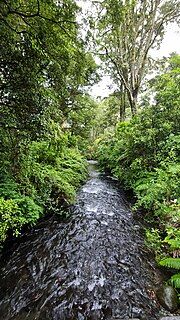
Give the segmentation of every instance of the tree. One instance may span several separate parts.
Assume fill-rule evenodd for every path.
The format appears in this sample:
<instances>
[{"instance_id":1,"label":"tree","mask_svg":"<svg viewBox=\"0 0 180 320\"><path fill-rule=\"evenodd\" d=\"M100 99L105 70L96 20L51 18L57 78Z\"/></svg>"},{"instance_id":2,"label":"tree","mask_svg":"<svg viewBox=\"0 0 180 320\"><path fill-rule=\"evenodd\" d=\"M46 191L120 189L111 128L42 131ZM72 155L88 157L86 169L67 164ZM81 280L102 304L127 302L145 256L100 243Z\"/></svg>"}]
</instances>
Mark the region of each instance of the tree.
<instances>
[{"instance_id":1,"label":"tree","mask_svg":"<svg viewBox=\"0 0 180 320\"><path fill-rule=\"evenodd\" d=\"M123 86L127 94L132 114L134 116L137 112L137 98L145 72L148 66L148 56L149 50L160 43L163 37L167 24L174 21L180 14L180 2L177 0L170 1L154 0L127 0L123 1L119 0L106 0L101 2L97 2L100 18L97 24L98 26L98 41L100 48L100 55L106 59L106 63L113 79L118 83L119 87Z\"/></svg>"},{"instance_id":2,"label":"tree","mask_svg":"<svg viewBox=\"0 0 180 320\"><path fill-rule=\"evenodd\" d=\"M87 150L89 143L92 143L93 137L93 133L98 104L97 103L89 94L86 93L77 95L75 99L72 107L71 110L68 115L67 122L68 126L70 130L71 134L75 136L78 144L78 148L85 153Z\"/></svg>"},{"instance_id":3,"label":"tree","mask_svg":"<svg viewBox=\"0 0 180 320\"><path fill-rule=\"evenodd\" d=\"M86 175L86 163L83 159L77 147L77 137L72 134L81 135L81 139L86 137L89 132L84 126L89 126L92 114L93 102L83 95L84 87L96 80L96 65L90 53L86 52L84 44L79 34L76 18L78 8L74 0L47 1L39 0L1 0L0 5L0 105L0 242L5 240L9 231L13 230L13 234L18 235L22 226L26 224L33 225L42 214L45 208L51 212L58 212L62 203L72 201L75 195L75 191ZM64 121L73 121L73 125L67 133L63 126ZM76 125L76 118L81 120L81 125Z\"/></svg>"},{"instance_id":4,"label":"tree","mask_svg":"<svg viewBox=\"0 0 180 320\"><path fill-rule=\"evenodd\" d=\"M124 106L124 98L125 98L122 92L116 91L115 91L107 97L102 100L99 104L96 113L96 123L94 127L94 134L96 138L103 133L114 130L114 129L119 121L124 121L125 119L125 114L123 109L122 111L122 106Z\"/></svg>"},{"instance_id":5,"label":"tree","mask_svg":"<svg viewBox=\"0 0 180 320\"><path fill-rule=\"evenodd\" d=\"M78 8L76 4L73 0L55 2L52 0L46 2L39 0L22 1L18 0L2 1L0 4L0 35L1 39L0 68L0 105L1 145L3 158L6 153L13 174L17 174L19 167L19 161L20 149L28 144L30 140L36 140L42 138L42 134L47 135L48 121L52 120L62 124L67 117L72 107L74 97L82 91L82 87L88 83L93 77L96 66L90 54L86 53L83 42L79 37L78 32L78 26L76 22L76 15Z\"/></svg>"}]
</instances>

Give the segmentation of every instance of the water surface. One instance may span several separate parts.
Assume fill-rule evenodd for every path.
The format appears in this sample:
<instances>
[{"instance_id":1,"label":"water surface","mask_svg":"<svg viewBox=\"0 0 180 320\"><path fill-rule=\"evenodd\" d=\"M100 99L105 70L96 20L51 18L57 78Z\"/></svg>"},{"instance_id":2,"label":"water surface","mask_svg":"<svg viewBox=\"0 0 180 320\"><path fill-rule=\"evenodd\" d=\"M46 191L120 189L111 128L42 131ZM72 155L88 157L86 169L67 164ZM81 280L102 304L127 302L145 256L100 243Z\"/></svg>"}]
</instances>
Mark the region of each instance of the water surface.
<instances>
[{"instance_id":1,"label":"water surface","mask_svg":"<svg viewBox=\"0 0 180 320\"><path fill-rule=\"evenodd\" d=\"M129 207L124 198L123 192L120 191L115 182L110 179L100 176L91 163L90 178L79 192L76 205L72 209L72 215L68 222L60 222L57 217L53 217L44 223L40 223L14 250L2 265L0 273L1 280L0 287L0 319L7 320L45 320L49 320L122 319L137 317L141 319L158 319L159 307L153 297L153 288L155 280L151 263L147 263L147 255L144 250L143 241L143 236L141 228L134 219Z\"/></svg>"}]
</instances>

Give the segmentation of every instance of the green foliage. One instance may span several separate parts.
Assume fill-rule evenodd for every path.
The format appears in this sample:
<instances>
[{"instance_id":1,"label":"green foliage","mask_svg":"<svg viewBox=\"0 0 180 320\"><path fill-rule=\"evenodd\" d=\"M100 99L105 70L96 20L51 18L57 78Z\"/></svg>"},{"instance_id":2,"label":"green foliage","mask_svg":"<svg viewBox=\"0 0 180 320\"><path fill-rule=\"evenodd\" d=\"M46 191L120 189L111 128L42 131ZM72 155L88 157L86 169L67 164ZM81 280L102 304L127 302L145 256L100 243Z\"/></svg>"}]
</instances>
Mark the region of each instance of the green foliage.
<instances>
[{"instance_id":1,"label":"green foliage","mask_svg":"<svg viewBox=\"0 0 180 320\"><path fill-rule=\"evenodd\" d=\"M97 81L96 64L91 54L85 50L85 45L79 36L76 18L78 7L74 0L62 1L11 0L0 2L0 34L1 38L0 65L0 170L1 224L0 241L4 240L12 230L16 236L25 224L34 224L43 213L49 211L60 212L60 207L64 202L69 203L74 200L76 191L80 184L86 177L86 164L79 151L85 149L90 134L96 106L95 102L87 95L83 93L84 87Z\"/></svg>"},{"instance_id":2,"label":"green foliage","mask_svg":"<svg viewBox=\"0 0 180 320\"><path fill-rule=\"evenodd\" d=\"M94 1L97 8L99 8L98 14L98 18L95 23L97 26L98 32L96 32L96 36L101 58L106 63L106 68L114 81L115 85L119 87L120 92L125 91L133 115L137 114L137 98L140 91L143 79L150 66L149 52L151 48L160 44L163 38L165 31L165 27L168 22L176 21L179 10L179 1L173 0L170 1L166 0L162 2L153 0L133 1L105 0L103 1ZM126 108L126 104L124 104L124 108Z\"/></svg>"},{"instance_id":3,"label":"green foliage","mask_svg":"<svg viewBox=\"0 0 180 320\"><path fill-rule=\"evenodd\" d=\"M152 228L151 230L147 229L146 232L146 245L155 252L157 253L155 254L159 256L161 254L162 240L158 229L156 228L157 229Z\"/></svg>"},{"instance_id":4,"label":"green foliage","mask_svg":"<svg viewBox=\"0 0 180 320\"><path fill-rule=\"evenodd\" d=\"M170 207L172 211L172 204L174 200L178 195L179 188L180 170L180 164L172 164L166 163L166 167L156 169L156 171L148 175L144 178L138 179L135 185L135 190L138 200L135 207L143 207L149 210L155 211L155 214L160 216L167 213L168 215L168 208ZM177 199L178 203L180 199Z\"/></svg>"},{"instance_id":5,"label":"green foliage","mask_svg":"<svg viewBox=\"0 0 180 320\"><path fill-rule=\"evenodd\" d=\"M13 175L16 175L20 169L20 155L22 151L25 152L30 141L39 140L42 136L46 136L47 128L52 120L62 125L71 118L69 115L74 108L77 114L81 112L81 105L76 103L76 99L81 99L83 87L92 82L96 81L96 65L91 54L86 52L83 42L79 38L76 21L76 16L78 8L74 0L62 1L60 5L52 0L46 2L33 0L27 1L11 0L7 2L3 1L0 5L0 25L1 47L0 58L1 62L0 69L0 140L1 144L0 153L0 161L3 171L11 171Z\"/></svg>"},{"instance_id":6,"label":"green foliage","mask_svg":"<svg viewBox=\"0 0 180 320\"><path fill-rule=\"evenodd\" d=\"M103 99L99 105L96 111L96 119L95 123L94 134L95 138L102 134L104 134L107 132L114 130L118 122L125 118L126 116L129 117L129 113L127 113L128 106L127 105L123 112L121 112L121 111L123 104L129 105L127 104L126 98L123 93L116 91L113 92L113 93L108 96L108 97ZM126 108L126 112L125 114L125 110Z\"/></svg>"},{"instance_id":7,"label":"green foliage","mask_svg":"<svg viewBox=\"0 0 180 320\"><path fill-rule=\"evenodd\" d=\"M180 289L180 273L173 275L170 279L171 284L176 288Z\"/></svg>"},{"instance_id":8,"label":"green foliage","mask_svg":"<svg viewBox=\"0 0 180 320\"><path fill-rule=\"evenodd\" d=\"M76 145L77 143L79 148L85 155L87 152L88 146L94 138L94 134L95 126L96 125L95 120L97 109L97 103L87 94L82 94L84 95L79 95L76 97L73 105L70 112L69 112L67 120L70 126L71 134L76 137Z\"/></svg>"},{"instance_id":9,"label":"green foliage","mask_svg":"<svg viewBox=\"0 0 180 320\"><path fill-rule=\"evenodd\" d=\"M121 182L128 189L133 189L137 201L133 209L143 209L146 213L146 218L154 224L155 228L147 231L147 243L155 251L158 258L162 257L162 251L170 255L172 250L180 250L180 235L179 231L180 213L180 196L179 192L180 188L180 138L179 134L180 130L180 111L179 106L180 100L179 55L173 55L169 61L168 68L166 60L166 73L159 76L152 80L151 84L155 94L155 101L152 106L148 105L139 114L129 121L119 123L116 127L116 132L104 134L98 141L98 146L96 154L102 169L109 169ZM174 284L177 286L179 280L175 276Z\"/></svg>"},{"instance_id":10,"label":"green foliage","mask_svg":"<svg viewBox=\"0 0 180 320\"><path fill-rule=\"evenodd\" d=\"M1 197L0 200L0 214L1 218L0 231L0 241L4 241L6 238L6 234L9 228L9 226L12 227L12 226L15 227L15 234L17 231L17 226L22 224L22 217L19 217L20 213L20 211L17 204L14 200L10 199L11 200L5 200L5 199Z\"/></svg>"},{"instance_id":11,"label":"green foliage","mask_svg":"<svg viewBox=\"0 0 180 320\"><path fill-rule=\"evenodd\" d=\"M175 269L180 270L180 258L173 258L169 257L171 258L166 258L161 260L159 263L161 266L165 266L166 267ZM174 274L170 279L171 284L176 288L180 289L180 273L176 273L178 274Z\"/></svg>"},{"instance_id":12,"label":"green foliage","mask_svg":"<svg viewBox=\"0 0 180 320\"><path fill-rule=\"evenodd\" d=\"M158 263L162 266L165 266L169 268L178 269L179 271L180 267L180 258L167 258L162 260Z\"/></svg>"},{"instance_id":13,"label":"green foliage","mask_svg":"<svg viewBox=\"0 0 180 320\"><path fill-rule=\"evenodd\" d=\"M164 258L159 261L159 265L162 266L169 268L180 270L180 258L178 258L180 246L180 230L172 226L170 227L168 227L166 231L167 233L167 235L163 241L163 242L168 244L169 246L170 251L173 253L173 257L170 257ZM180 289L180 274L178 273L173 275L172 275L169 281L174 287Z\"/></svg>"},{"instance_id":14,"label":"green foliage","mask_svg":"<svg viewBox=\"0 0 180 320\"><path fill-rule=\"evenodd\" d=\"M18 236L22 227L26 224L28 224L32 225L35 223L42 213L42 207L36 204L30 197L24 196L23 196L19 194L19 198L9 199L5 199L1 196L0 201L0 245L6 238L9 230L12 230L14 235Z\"/></svg>"},{"instance_id":15,"label":"green foliage","mask_svg":"<svg viewBox=\"0 0 180 320\"><path fill-rule=\"evenodd\" d=\"M35 224L39 217L46 211L60 213L61 211L61 206L65 203L71 203L74 201L77 189L87 176L86 163L84 159L79 152L77 148L68 147L68 140L67 136L61 133L61 136L57 135L56 139L32 142L29 146L29 150L26 154L21 156L21 170L19 176L20 180L18 184L14 179L5 177L0 186L0 192L1 196L0 201L0 243L6 239L8 232L12 230L15 236L19 235L22 227L27 224L31 225Z\"/></svg>"},{"instance_id":16,"label":"green foliage","mask_svg":"<svg viewBox=\"0 0 180 320\"><path fill-rule=\"evenodd\" d=\"M47 140L42 142L35 142L31 145L30 150L28 156L24 160L24 169L28 183L29 184L35 186L36 190L38 190L38 195L45 203L47 199L51 200L51 198L58 204L62 203L63 199L69 202L72 202L75 196L75 192L77 188L80 184L86 177L87 172L86 169L86 164L83 158L80 154L77 149L70 148L66 147L61 148L58 144L54 145L50 144Z\"/></svg>"},{"instance_id":17,"label":"green foliage","mask_svg":"<svg viewBox=\"0 0 180 320\"><path fill-rule=\"evenodd\" d=\"M175 250L180 248L180 229L174 228L176 227L170 226L172 227L167 227L166 232L167 232L167 236L165 237L164 242L168 244L170 248L170 250Z\"/></svg>"},{"instance_id":18,"label":"green foliage","mask_svg":"<svg viewBox=\"0 0 180 320\"><path fill-rule=\"evenodd\" d=\"M140 114L129 121L118 123L115 133L109 134L105 134L100 141L97 156L102 166L110 169L124 183L126 187L136 189L137 195L147 196L147 192L153 183L156 189L157 199L164 197L172 201L177 194L180 164L179 166L179 138L180 122L179 97L178 74L172 70L171 83L167 82L165 87L163 76L158 78L154 86L158 91L156 95L157 103L151 107L150 106L143 110ZM172 90L178 92L175 99L172 98ZM172 182L172 186L167 185L169 180ZM168 101L172 101L171 106L167 100L167 96L169 97ZM161 81L163 84L162 88L160 85ZM166 99L163 98L166 94ZM154 193L151 197L154 198Z\"/></svg>"}]
</instances>

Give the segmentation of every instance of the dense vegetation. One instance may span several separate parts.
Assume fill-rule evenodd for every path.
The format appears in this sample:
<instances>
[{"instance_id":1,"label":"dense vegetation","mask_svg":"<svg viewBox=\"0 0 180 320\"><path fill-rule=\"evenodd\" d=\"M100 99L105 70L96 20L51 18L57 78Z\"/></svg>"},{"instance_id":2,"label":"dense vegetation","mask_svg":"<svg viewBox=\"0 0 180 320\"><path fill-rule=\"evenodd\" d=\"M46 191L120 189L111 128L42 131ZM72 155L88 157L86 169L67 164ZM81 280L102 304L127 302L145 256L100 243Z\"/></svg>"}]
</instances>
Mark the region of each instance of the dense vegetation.
<instances>
[{"instance_id":1,"label":"dense vegetation","mask_svg":"<svg viewBox=\"0 0 180 320\"><path fill-rule=\"evenodd\" d=\"M9 232L18 235L22 227L27 224L33 225L43 213L49 211L60 211L60 204L73 201L76 189L86 177L86 163L80 153L79 148L84 151L95 114L95 104L88 94L84 93L83 88L96 80L96 65L91 55L86 52L84 44L79 35L76 19L78 8L74 1L32 1L13 0L0 2L0 34L1 38L0 65L0 166L0 244L5 240Z\"/></svg>"},{"instance_id":2,"label":"dense vegetation","mask_svg":"<svg viewBox=\"0 0 180 320\"><path fill-rule=\"evenodd\" d=\"M180 70L180 56L174 54L169 62L165 73L150 81L151 85L151 93L155 93L155 100L153 104L146 105L136 116L129 120L124 122L119 122L113 132L106 131L98 141L97 157L102 168L107 170L108 169L122 182L126 189L133 189L136 199L135 209L141 209L142 215L146 214L146 219L153 224L153 228L147 231L147 240L152 248L155 249L158 261L166 255L171 257L161 261L160 264L169 267L180 268L179 258L178 257L180 245L180 183L180 118L180 80L179 76ZM180 287L180 277L176 275L171 279L174 285Z\"/></svg>"},{"instance_id":3,"label":"dense vegetation","mask_svg":"<svg viewBox=\"0 0 180 320\"><path fill-rule=\"evenodd\" d=\"M145 0L141 1L137 0L106 0L102 1L93 1L98 11L98 16L95 20L96 29L95 36L99 50L100 57L104 62L108 71L120 92L121 96L125 96L124 103L121 99L120 109L121 119L125 117L127 99L132 115L136 114L138 110L138 97L141 90L144 77L150 66L152 60L149 54L150 49L158 45L162 41L166 27L169 22L178 21L179 17L180 2L177 0L167 0L163 1L159 0Z\"/></svg>"},{"instance_id":4,"label":"dense vegetation","mask_svg":"<svg viewBox=\"0 0 180 320\"><path fill-rule=\"evenodd\" d=\"M104 64L105 69L114 81L116 91L104 100L98 114L98 121L101 125L97 132L102 136L97 139L98 148L97 157L103 169L108 169L123 183L125 187L134 191L137 200L135 208L141 208L145 212L148 222L152 222L153 230L147 230L147 240L156 253L157 259L162 266L180 269L179 251L180 247L180 235L179 231L180 215L179 183L180 167L179 146L180 148L179 131L180 116L179 109L179 82L180 60L179 56L172 57L168 66L166 59L159 68L160 76L150 82L149 89L145 74L157 67L149 53L150 49L159 45L163 38L166 27L170 21L179 23L180 1L162 1L156 0L134 1L106 0L101 2L95 2L98 12L98 19L93 20L97 30L94 36L99 50L99 56ZM180 288L180 274L175 274L171 280L176 287ZM144 98L140 97L144 89L147 93ZM171 256L163 259L164 255Z\"/></svg>"},{"instance_id":5,"label":"dense vegetation","mask_svg":"<svg viewBox=\"0 0 180 320\"><path fill-rule=\"evenodd\" d=\"M76 0L45 1L41 0L1 0L0 5L0 35L1 39L0 62L0 222L0 245L12 234L17 236L25 225L33 225L46 211L61 214L61 205L73 201L78 188L87 175L86 161L84 156L91 157L95 146L96 152L101 168L110 170L123 184L125 188L133 190L136 198L135 210L140 209L143 218L152 224L152 228L147 230L147 243L155 250L158 261L163 266L180 269L179 253L180 245L180 197L179 193L180 167L180 97L180 56L173 54L169 61L164 60L158 76L147 83L143 78L153 65L148 53L153 46L159 45L163 37L166 25L179 17L179 0L163 1L158 0L132 1L109 0L92 2L93 10L89 16L84 17L86 30L82 31L78 21L80 11ZM86 90L98 80L97 67L89 48L93 49L97 54L116 85L115 92L99 103L95 102ZM174 274L171 280L176 287L180 288L180 275ZM139 96L142 92L144 85L147 92L140 104Z\"/></svg>"}]
</instances>

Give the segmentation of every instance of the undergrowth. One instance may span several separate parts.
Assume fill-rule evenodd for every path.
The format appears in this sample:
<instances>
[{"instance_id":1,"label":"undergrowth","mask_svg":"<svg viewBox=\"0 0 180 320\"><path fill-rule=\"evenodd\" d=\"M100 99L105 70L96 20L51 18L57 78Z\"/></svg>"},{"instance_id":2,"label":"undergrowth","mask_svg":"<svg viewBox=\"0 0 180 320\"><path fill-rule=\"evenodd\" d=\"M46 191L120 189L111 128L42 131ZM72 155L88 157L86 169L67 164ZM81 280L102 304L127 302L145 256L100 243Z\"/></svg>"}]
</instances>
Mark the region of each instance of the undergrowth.
<instances>
[{"instance_id":1,"label":"undergrowth","mask_svg":"<svg viewBox=\"0 0 180 320\"><path fill-rule=\"evenodd\" d=\"M96 143L97 150L96 155L100 165L103 170L108 169L119 179L126 189L132 189L135 193L136 203L133 210L142 209L148 219L155 226L151 230L147 230L147 237L146 241L156 254L157 261L162 266L170 268L179 270L180 266L179 262L180 248L180 235L179 231L180 223L180 135L180 111L179 107L180 85L177 69L169 71L166 76L162 75L155 81L156 95L156 103L143 109L139 114L129 121L119 123L116 128L114 133L107 133L101 136ZM172 275L171 282L176 288L180 288L180 274L176 273Z\"/></svg>"},{"instance_id":2,"label":"undergrowth","mask_svg":"<svg viewBox=\"0 0 180 320\"><path fill-rule=\"evenodd\" d=\"M16 177L5 171L1 177L0 188L0 217L1 221L0 228L0 244L2 245L11 231L15 237L19 235L23 226L28 225L34 225L43 214L48 212L61 213L61 205L71 203L74 201L77 189L86 178L87 174L86 162L76 147L68 145L68 138L61 134L57 140L52 139L29 143L26 153L21 152L20 167Z\"/></svg>"}]
</instances>

